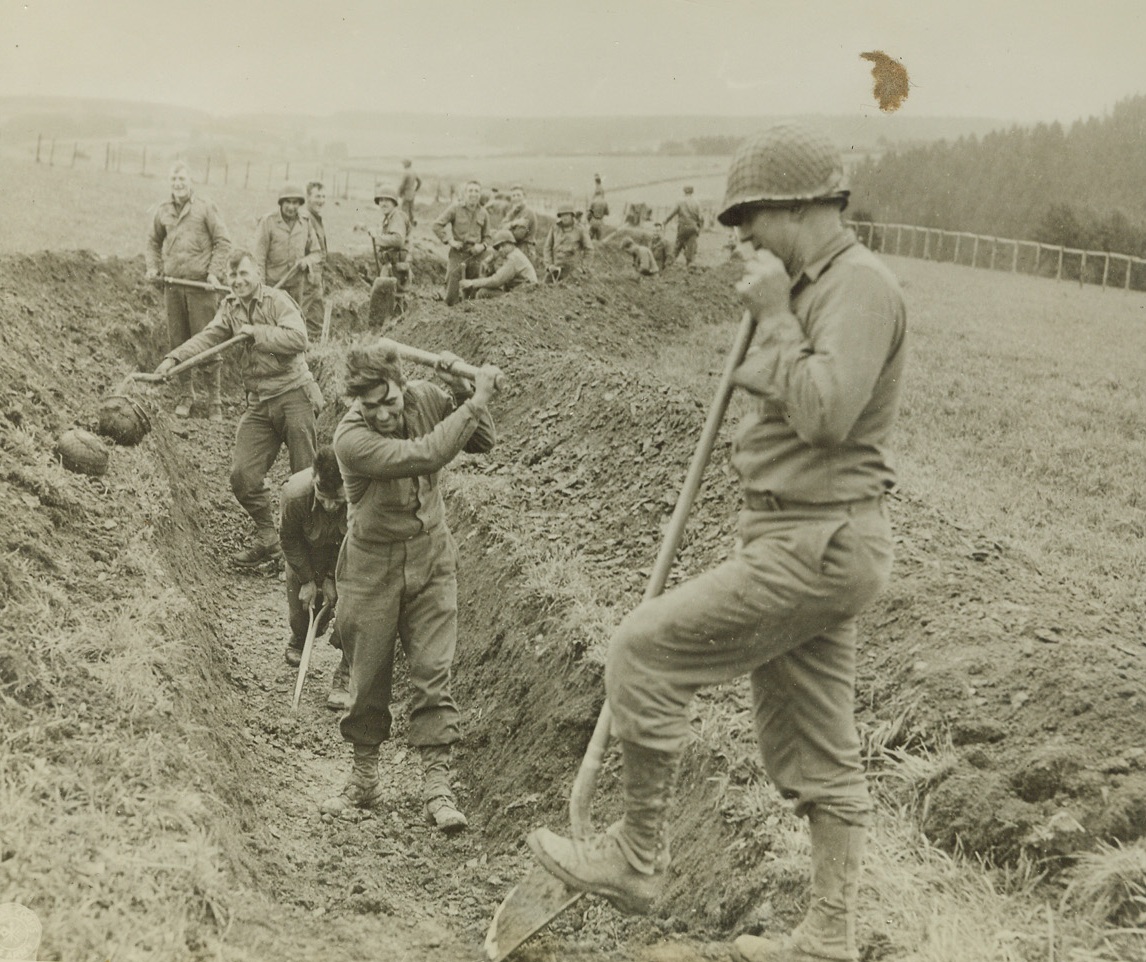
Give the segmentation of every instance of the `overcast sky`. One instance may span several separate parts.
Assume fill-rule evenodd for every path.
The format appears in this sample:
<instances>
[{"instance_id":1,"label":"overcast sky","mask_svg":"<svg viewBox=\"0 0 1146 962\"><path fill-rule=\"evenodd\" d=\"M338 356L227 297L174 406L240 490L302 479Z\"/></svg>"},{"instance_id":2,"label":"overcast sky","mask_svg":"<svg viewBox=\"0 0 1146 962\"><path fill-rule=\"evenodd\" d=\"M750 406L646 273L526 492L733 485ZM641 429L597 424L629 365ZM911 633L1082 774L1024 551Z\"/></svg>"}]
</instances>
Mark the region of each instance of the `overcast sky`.
<instances>
[{"instance_id":1,"label":"overcast sky","mask_svg":"<svg viewBox=\"0 0 1146 962\"><path fill-rule=\"evenodd\" d=\"M980 116L1019 121L1070 120L1104 112L1121 98L1146 91L1146 0L1098 0L1089 4L1057 4L1039 0L437 0L183 0L0 0L0 95L59 95L119 98L179 104L222 114L252 111L326 113L347 109L512 116L631 114L848 114L875 112L869 65L858 55L878 49L903 62L913 84L903 114Z\"/></svg>"}]
</instances>

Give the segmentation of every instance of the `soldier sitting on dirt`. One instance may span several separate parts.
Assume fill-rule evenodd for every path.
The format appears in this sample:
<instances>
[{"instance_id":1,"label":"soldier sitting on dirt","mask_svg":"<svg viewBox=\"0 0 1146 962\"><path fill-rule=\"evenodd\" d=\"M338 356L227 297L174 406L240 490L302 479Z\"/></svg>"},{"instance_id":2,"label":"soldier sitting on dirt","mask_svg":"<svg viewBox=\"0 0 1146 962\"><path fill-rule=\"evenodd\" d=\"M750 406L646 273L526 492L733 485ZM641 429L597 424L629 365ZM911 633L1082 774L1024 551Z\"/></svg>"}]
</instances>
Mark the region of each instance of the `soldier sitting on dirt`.
<instances>
[{"instance_id":1,"label":"soldier sitting on dirt","mask_svg":"<svg viewBox=\"0 0 1146 962\"><path fill-rule=\"evenodd\" d=\"M625 237L621 242L620 248L631 255L634 267L640 275L647 276L657 275L659 271L659 266L650 248L636 243L632 237Z\"/></svg>"},{"instance_id":2,"label":"soldier sitting on dirt","mask_svg":"<svg viewBox=\"0 0 1146 962\"><path fill-rule=\"evenodd\" d=\"M340 794L321 803L322 812L337 815L353 807L372 808L383 796L378 776L379 745L390 736L392 680L396 641L400 640L407 659L411 691L408 739L421 755L424 774L423 798L429 823L448 834L464 829L468 822L457 806L450 784L450 746L459 738L460 714L451 693L451 671L457 640L457 550L446 521L438 473L461 452L487 453L495 442L494 426L487 407L497 389L498 369L490 365L479 369L474 390L466 380L441 374L450 391L422 380L406 381L397 353L389 341L382 339L349 350L345 391L355 400L335 431L334 446L345 482L353 519L338 562L337 629L350 665L352 702L340 725L343 738L354 745L353 773Z\"/></svg>"},{"instance_id":3,"label":"soldier sitting on dirt","mask_svg":"<svg viewBox=\"0 0 1146 962\"><path fill-rule=\"evenodd\" d=\"M228 275L232 293L225 297L214 319L202 332L169 352L154 372L162 375L179 363L240 334L248 338L240 348L239 368L248 403L237 427L230 480L233 494L257 526L254 544L231 559L239 567L256 567L267 561L283 558L272 514L270 494L264 480L285 440L288 448L292 474L312 466L316 444L316 412L322 405L322 396L306 363L307 333L297 303L287 293L263 285L252 253L236 248L228 258Z\"/></svg>"},{"instance_id":4,"label":"soldier sitting on dirt","mask_svg":"<svg viewBox=\"0 0 1146 962\"><path fill-rule=\"evenodd\" d=\"M232 246L227 229L214 204L193 192L190 169L179 161L170 170L171 198L158 206L154 214L145 255L147 280L157 281L164 277L217 287L226 271L226 260ZM166 282L164 292L170 346L174 348L200 332L212 321L218 306L218 294L212 290ZM203 369L208 397L208 417L214 421L222 421L221 384L221 360L206 363ZM174 412L178 417L189 417L195 400L194 374L180 375L181 395Z\"/></svg>"},{"instance_id":5,"label":"soldier sitting on dirt","mask_svg":"<svg viewBox=\"0 0 1146 962\"><path fill-rule=\"evenodd\" d=\"M532 264L526 256L517 246L513 234L507 230L500 230L495 232L491 240L495 253L494 269L489 275L473 280L466 279L461 281L462 291L474 290L478 298L489 298L498 296L520 287L537 284L537 274Z\"/></svg>"},{"instance_id":6,"label":"soldier sitting on dirt","mask_svg":"<svg viewBox=\"0 0 1146 962\"><path fill-rule=\"evenodd\" d=\"M445 302L451 307L462 298L461 279L480 277L481 263L486 253L489 234L489 214L481 202L482 191L479 182L471 180L464 186L463 203L452 203L433 223L433 231L440 241L448 245L448 254Z\"/></svg>"},{"instance_id":7,"label":"soldier sitting on dirt","mask_svg":"<svg viewBox=\"0 0 1146 962\"><path fill-rule=\"evenodd\" d=\"M563 203L557 208L557 219L545 241L543 252L547 280L559 280L568 278L580 268L584 255L594 249L585 227L576 222L573 204Z\"/></svg>"},{"instance_id":8,"label":"soldier sitting on dirt","mask_svg":"<svg viewBox=\"0 0 1146 962\"><path fill-rule=\"evenodd\" d=\"M893 546L884 494L896 483L886 444L898 409L904 371L905 307L895 276L840 221L847 199L839 150L825 137L800 125L784 123L747 140L732 159L720 223L737 228L742 244L753 248L737 293L757 322L756 347L736 370L732 381L753 396L754 405L736 432L731 459L743 488L739 542L730 560L643 603L620 624L608 647L605 681L613 733L621 742L624 815L606 833L571 840L539 828L528 840L541 865L569 886L608 898L625 912L647 912L663 889L669 862L666 823L674 771L689 737L689 703L700 688L751 676L756 734L766 770L777 788L809 821L811 840L811 901L806 916L785 944L743 935L734 942L737 957L748 962L857 961L856 920L861 858L872 809L855 721L856 617L888 582Z\"/></svg>"},{"instance_id":9,"label":"soldier sitting on dirt","mask_svg":"<svg viewBox=\"0 0 1146 962\"><path fill-rule=\"evenodd\" d=\"M316 636L324 634L332 616L337 598L335 563L347 529L347 505L346 492L332 446L323 444L316 452L313 467L294 474L284 485L280 501L280 540L285 559L285 579L291 637L285 652L286 662L295 668L299 665L312 611L318 616ZM329 709L343 710L349 706L349 668L345 654L333 677L331 692L326 703ZM330 643L339 648L338 634L334 631Z\"/></svg>"}]
</instances>

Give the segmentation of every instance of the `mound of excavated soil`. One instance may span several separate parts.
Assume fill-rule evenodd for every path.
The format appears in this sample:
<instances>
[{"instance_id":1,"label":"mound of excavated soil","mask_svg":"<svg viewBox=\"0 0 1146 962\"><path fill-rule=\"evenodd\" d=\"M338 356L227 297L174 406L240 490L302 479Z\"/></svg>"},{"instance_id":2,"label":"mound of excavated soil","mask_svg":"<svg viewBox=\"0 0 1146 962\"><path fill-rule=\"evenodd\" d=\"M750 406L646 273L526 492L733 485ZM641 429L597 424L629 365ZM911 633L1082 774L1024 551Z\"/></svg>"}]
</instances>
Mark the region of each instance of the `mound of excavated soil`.
<instances>
[{"instance_id":1,"label":"mound of excavated soil","mask_svg":"<svg viewBox=\"0 0 1146 962\"><path fill-rule=\"evenodd\" d=\"M440 841L420 822L415 768L398 730L384 762L395 775L384 812L357 823L323 823L313 805L343 778L347 755L321 702L334 653L323 650L301 714L286 709L293 677L280 660L286 620L277 579L233 576L223 559L244 537L244 523L225 486L235 407L224 426L159 418L140 448L114 450L107 479L69 475L51 460L52 443L67 427L93 427L97 402L132 366L151 367L162 349L161 305L136 264L73 254L8 258L0 272L0 497L13 506L0 561L0 598L20 606L33 578L57 587L72 619L91 617L108 591L125 598L145 582L131 551L135 532L150 529L173 583L195 606L188 628L203 659L202 676L157 680L177 693L173 709L203 728L211 763L163 777L200 780L222 803L185 822L214 835L232 894L228 911L204 912L191 953L204 955L224 937L256 958L302 945L333 958L358 957L383 938L399 958L473 958L493 908L529 863L521 841L534 824L563 825L566 792L601 703L600 652L608 626L639 600L737 320L732 265L639 280L619 252L597 254L594 277L448 310L439 300L440 262L428 252L418 258L414 309L388 334L408 343L502 366L511 384L495 411L502 443L488 459L466 459L453 474L452 517L462 556L458 694L466 712L466 735L458 753L459 791L476 827L459 842ZM862 620L859 704L877 775L897 752L938 759L921 783L880 782L883 793L915 803L927 833L940 843L1006 860L1024 851L1058 856L1110 839L1137 839L1146 829L1146 717L1138 627L1110 620L1067 584L1047 583L1034 559L976 529L974 518L945 518L913 497L909 477L893 506L899 548L893 586ZM598 905L553 926L558 935L576 930L587 951L674 931L721 936L746 925L765 896L790 916L803 881L764 870L771 829L728 805L727 791L760 781L741 685L697 699L695 744L686 759L675 819L675 861L668 894L653 921L622 924ZM737 500L725 445L719 446L691 521L674 577L704 569L728 551ZM71 695L45 681L50 646L24 622L18 654L0 654L0 712L14 727ZM364 301L373 272L370 262L335 258L330 269L337 341L313 358L331 403L322 423L328 432L336 418L339 356L346 334L364 330ZM0 893L50 891L14 852L1 860ZM141 735L117 728L115 701L91 689L91 724L127 741ZM616 811L616 766L610 761L599 783L599 821ZM166 484L170 505L141 497L142 482ZM95 945L60 944L66 955Z\"/></svg>"}]
</instances>

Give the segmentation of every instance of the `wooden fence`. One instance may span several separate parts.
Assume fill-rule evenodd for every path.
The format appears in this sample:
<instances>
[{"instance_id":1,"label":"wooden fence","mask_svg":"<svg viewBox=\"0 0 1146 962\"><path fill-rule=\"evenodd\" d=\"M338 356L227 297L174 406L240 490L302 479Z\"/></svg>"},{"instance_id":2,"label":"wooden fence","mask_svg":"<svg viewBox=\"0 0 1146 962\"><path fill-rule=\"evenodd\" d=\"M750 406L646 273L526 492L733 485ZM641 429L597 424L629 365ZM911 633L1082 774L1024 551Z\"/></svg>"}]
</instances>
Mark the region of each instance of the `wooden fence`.
<instances>
[{"instance_id":1,"label":"wooden fence","mask_svg":"<svg viewBox=\"0 0 1146 962\"><path fill-rule=\"evenodd\" d=\"M1146 288L1146 259L1109 251L1091 251L1035 242L900 224L887 224L864 221L848 221L861 241L871 249L884 253L961 264L968 266L1052 276L1057 280L1068 279L1097 284L1137 290Z\"/></svg>"}]
</instances>

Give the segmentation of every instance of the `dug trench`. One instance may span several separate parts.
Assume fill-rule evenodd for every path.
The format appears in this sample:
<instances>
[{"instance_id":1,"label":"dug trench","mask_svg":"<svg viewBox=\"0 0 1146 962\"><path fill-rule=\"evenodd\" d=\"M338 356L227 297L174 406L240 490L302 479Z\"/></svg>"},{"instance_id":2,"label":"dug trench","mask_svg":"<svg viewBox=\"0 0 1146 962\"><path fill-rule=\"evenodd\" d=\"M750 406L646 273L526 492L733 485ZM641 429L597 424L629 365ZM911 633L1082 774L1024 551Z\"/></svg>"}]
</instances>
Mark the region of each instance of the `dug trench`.
<instances>
[{"instance_id":1,"label":"dug trench","mask_svg":"<svg viewBox=\"0 0 1146 962\"><path fill-rule=\"evenodd\" d=\"M399 685L395 737L382 751L387 793L380 809L351 820L323 820L316 804L343 782L349 756L323 700L338 653L321 645L297 714L289 707L295 673L284 664L285 603L278 573L236 574L226 560L248 534L226 484L238 406L232 371L226 424L169 418L170 399L153 392L154 429L137 448L114 447L107 475L95 479L62 470L54 442L68 427L92 428L99 400L131 369L151 369L162 352L161 304L138 263L64 252L7 258L0 266L0 494L9 508L0 573L5 619L0 672L4 733L0 800L0 900L29 904L45 924L41 958L178 958L477 959L493 909L531 864L523 838L533 825L565 826L567 793L602 700L601 667L609 630L640 598L737 320L731 263L639 281L606 249L592 279L504 300L445 307L435 298L441 263L423 254L411 312L387 333L407 343L502 366L511 384L494 408L501 442L490 457L461 459L447 476L451 521L460 552L460 640L454 681L466 732L456 752L456 788L472 828L454 840L437 836L422 820L417 759L404 745L404 689ZM911 817L934 843L1000 864L1035 858L1061 889L1077 855L1103 841L1132 842L1146 831L1146 698L1135 626L1102 612L1023 553L913 497L909 477L891 503L899 550L892 587L862 620L858 691L860 725L883 817ZM795 822L765 779L753 745L746 687L738 683L699 695L673 812L673 863L666 895L651 918L628 920L586 898L520 952L523 959L652 957L658 944L716 959L731 933L787 928L801 913L807 866L780 857ZM724 443L717 445L672 578L702 571L730 551L737 494ZM310 355L328 403L320 427L328 436L342 409L340 360L347 341L365 332L368 265L336 257L332 265L335 341ZM866 958L895 957L906 948L877 910L863 916ZM597 788L597 822L617 814L617 758L609 756ZM286 479L280 458L271 486Z\"/></svg>"}]
</instances>

